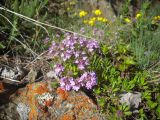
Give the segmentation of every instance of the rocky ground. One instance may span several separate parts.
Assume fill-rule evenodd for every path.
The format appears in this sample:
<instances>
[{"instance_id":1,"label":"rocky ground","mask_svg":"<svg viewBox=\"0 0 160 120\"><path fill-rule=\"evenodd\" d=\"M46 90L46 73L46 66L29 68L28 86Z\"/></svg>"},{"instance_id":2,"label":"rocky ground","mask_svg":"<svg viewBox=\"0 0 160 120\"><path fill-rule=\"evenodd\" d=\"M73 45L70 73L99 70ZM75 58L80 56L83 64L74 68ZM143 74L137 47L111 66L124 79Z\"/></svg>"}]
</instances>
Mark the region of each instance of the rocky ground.
<instances>
[{"instance_id":1,"label":"rocky ground","mask_svg":"<svg viewBox=\"0 0 160 120\"><path fill-rule=\"evenodd\" d=\"M53 89L51 85L51 80L53 83L54 79L48 78L47 78L46 74L48 73L44 69L42 70L42 66L48 66L41 63L43 62L35 62L34 66L30 66L26 67L25 74L23 77L18 77L22 79L17 82L9 80L17 79L13 77L18 74L18 73L14 71L16 69L9 70L9 68L4 69L5 64L1 65L1 76L2 78L2 74L6 76L10 77L10 79L1 78L0 85L0 119L3 120L58 120L103 120L105 119L103 115L98 111L98 107L91 97L87 96L86 92L80 91L77 92L73 91L68 92L59 88L55 88ZM12 73L12 76L8 76ZM2 69L3 66L3 71Z\"/></svg>"}]
</instances>

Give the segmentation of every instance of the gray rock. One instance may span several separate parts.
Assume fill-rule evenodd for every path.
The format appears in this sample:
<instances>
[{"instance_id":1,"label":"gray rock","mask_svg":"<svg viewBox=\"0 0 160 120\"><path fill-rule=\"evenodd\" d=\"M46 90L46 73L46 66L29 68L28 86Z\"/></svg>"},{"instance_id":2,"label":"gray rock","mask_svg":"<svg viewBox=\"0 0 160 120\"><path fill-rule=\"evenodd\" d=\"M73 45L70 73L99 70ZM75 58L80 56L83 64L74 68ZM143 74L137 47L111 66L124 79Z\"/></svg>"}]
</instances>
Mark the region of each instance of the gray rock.
<instances>
[{"instance_id":1,"label":"gray rock","mask_svg":"<svg viewBox=\"0 0 160 120\"><path fill-rule=\"evenodd\" d=\"M140 92L136 92L132 93L128 92L129 93L121 94L120 97L121 97L120 102L121 104L125 104L131 106L135 108L138 108L139 104L141 101L141 93Z\"/></svg>"},{"instance_id":2,"label":"gray rock","mask_svg":"<svg viewBox=\"0 0 160 120\"><path fill-rule=\"evenodd\" d=\"M16 109L20 116L20 120L27 120L28 119L28 115L30 111L30 107L29 107L23 103L20 103L18 104Z\"/></svg>"}]
</instances>

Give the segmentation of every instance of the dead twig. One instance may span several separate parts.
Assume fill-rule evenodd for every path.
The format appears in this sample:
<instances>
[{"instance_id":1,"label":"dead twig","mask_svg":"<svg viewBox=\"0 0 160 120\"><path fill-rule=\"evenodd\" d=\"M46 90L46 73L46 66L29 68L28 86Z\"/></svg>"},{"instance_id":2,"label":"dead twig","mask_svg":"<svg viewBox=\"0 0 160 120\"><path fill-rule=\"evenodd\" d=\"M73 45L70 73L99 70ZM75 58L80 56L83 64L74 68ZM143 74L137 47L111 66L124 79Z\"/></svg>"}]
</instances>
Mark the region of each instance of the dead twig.
<instances>
[{"instance_id":1,"label":"dead twig","mask_svg":"<svg viewBox=\"0 0 160 120\"><path fill-rule=\"evenodd\" d=\"M20 81L9 78L1 76L0 77L0 78L9 80L10 81L20 83Z\"/></svg>"}]
</instances>

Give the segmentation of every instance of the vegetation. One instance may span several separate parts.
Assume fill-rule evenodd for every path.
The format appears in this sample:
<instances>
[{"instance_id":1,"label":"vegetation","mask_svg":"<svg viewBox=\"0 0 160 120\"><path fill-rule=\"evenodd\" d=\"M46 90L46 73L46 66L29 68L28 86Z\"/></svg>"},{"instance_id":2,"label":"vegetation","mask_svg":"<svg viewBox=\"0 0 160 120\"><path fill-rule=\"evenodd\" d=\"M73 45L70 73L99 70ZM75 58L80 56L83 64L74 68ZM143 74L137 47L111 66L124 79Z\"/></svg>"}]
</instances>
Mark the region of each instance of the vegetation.
<instances>
[{"instance_id":1,"label":"vegetation","mask_svg":"<svg viewBox=\"0 0 160 120\"><path fill-rule=\"evenodd\" d=\"M150 120L160 119L160 87L159 83L160 65L160 33L160 14L156 11L160 11L159 7L155 6L155 9L152 9L152 4L148 1L143 2L141 8L133 17L129 11L129 0L123 5L119 15L114 20L110 20L105 16L100 8L94 8L92 12L77 7L82 3L75 0L59 0L55 1L45 0L41 1L37 0L14 0L16 1L6 0L0 7L0 45L1 55L7 54L11 56L22 56L33 57L33 60L44 52L48 52L47 57L50 60L49 63L55 74L54 76L57 81L52 82L54 88L59 87L67 91L81 91L86 92L89 96L93 96L94 101L96 101L99 110L105 115L107 119L116 120L126 120L135 119L139 120L152 119ZM60 9L56 11L52 10L56 7Z\"/></svg>"}]
</instances>

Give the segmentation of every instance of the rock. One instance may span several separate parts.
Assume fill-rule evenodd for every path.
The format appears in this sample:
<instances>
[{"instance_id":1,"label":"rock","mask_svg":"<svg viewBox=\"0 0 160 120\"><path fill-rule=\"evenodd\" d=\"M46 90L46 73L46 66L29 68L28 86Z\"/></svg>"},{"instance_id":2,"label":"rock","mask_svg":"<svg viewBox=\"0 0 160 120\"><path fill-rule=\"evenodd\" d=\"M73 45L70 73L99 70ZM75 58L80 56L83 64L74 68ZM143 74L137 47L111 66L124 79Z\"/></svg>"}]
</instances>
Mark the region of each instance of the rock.
<instances>
[{"instance_id":1,"label":"rock","mask_svg":"<svg viewBox=\"0 0 160 120\"><path fill-rule=\"evenodd\" d=\"M28 120L28 115L30 111L30 107L29 107L23 103L20 103L18 104L16 109L20 116L20 120Z\"/></svg>"},{"instance_id":2,"label":"rock","mask_svg":"<svg viewBox=\"0 0 160 120\"><path fill-rule=\"evenodd\" d=\"M98 111L97 106L93 101L92 99L87 96L84 92L80 91L77 92L73 91L68 92L61 89L62 88L57 88L57 90L51 91L48 88L48 86L46 82L39 82L35 83L29 84L24 88L19 89L13 97L12 102L15 104L8 103L8 107L4 106L1 106L3 111L4 111L4 114L0 113L0 119L7 120L9 120L8 117L13 118L10 120L28 120L26 119L33 120L106 120L102 114ZM14 111L8 110L11 106ZM16 117L12 117L15 116L16 114Z\"/></svg>"},{"instance_id":3,"label":"rock","mask_svg":"<svg viewBox=\"0 0 160 120\"><path fill-rule=\"evenodd\" d=\"M132 93L128 92L129 93L121 94L120 97L121 97L120 102L121 104L125 104L135 108L138 108L139 104L141 101L141 93L140 92L136 92Z\"/></svg>"},{"instance_id":4,"label":"rock","mask_svg":"<svg viewBox=\"0 0 160 120\"><path fill-rule=\"evenodd\" d=\"M5 104L1 106L0 107L0 120L19 120L19 118L16 108L16 104L12 103L7 103L9 104Z\"/></svg>"},{"instance_id":5,"label":"rock","mask_svg":"<svg viewBox=\"0 0 160 120\"><path fill-rule=\"evenodd\" d=\"M3 80L3 82L11 84L18 83L21 81L19 80L23 78L25 73L24 71L25 70L19 67L20 66L15 66L14 68L2 66L1 68L0 66L0 76Z\"/></svg>"},{"instance_id":6,"label":"rock","mask_svg":"<svg viewBox=\"0 0 160 120\"><path fill-rule=\"evenodd\" d=\"M16 76L14 71L10 69L8 71L7 68L3 68L5 69L1 72L1 76L5 78L15 79Z\"/></svg>"},{"instance_id":7,"label":"rock","mask_svg":"<svg viewBox=\"0 0 160 120\"><path fill-rule=\"evenodd\" d=\"M67 120L65 119L74 120L91 120L93 119L98 120L102 120L104 119L102 115L98 112L96 104L84 93L82 91L76 92L73 91L67 92L59 88L57 90L57 96L54 102L53 107L50 111L55 111L53 112L52 112L54 116L51 117L56 119L53 120Z\"/></svg>"},{"instance_id":8,"label":"rock","mask_svg":"<svg viewBox=\"0 0 160 120\"><path fill-rule=\"evenodd\" d=\"M50 78L56 78L57 79L58 78L55 73L54 71L50 71L47 73L47 77Z\"/></svg>"}]
</instances>

